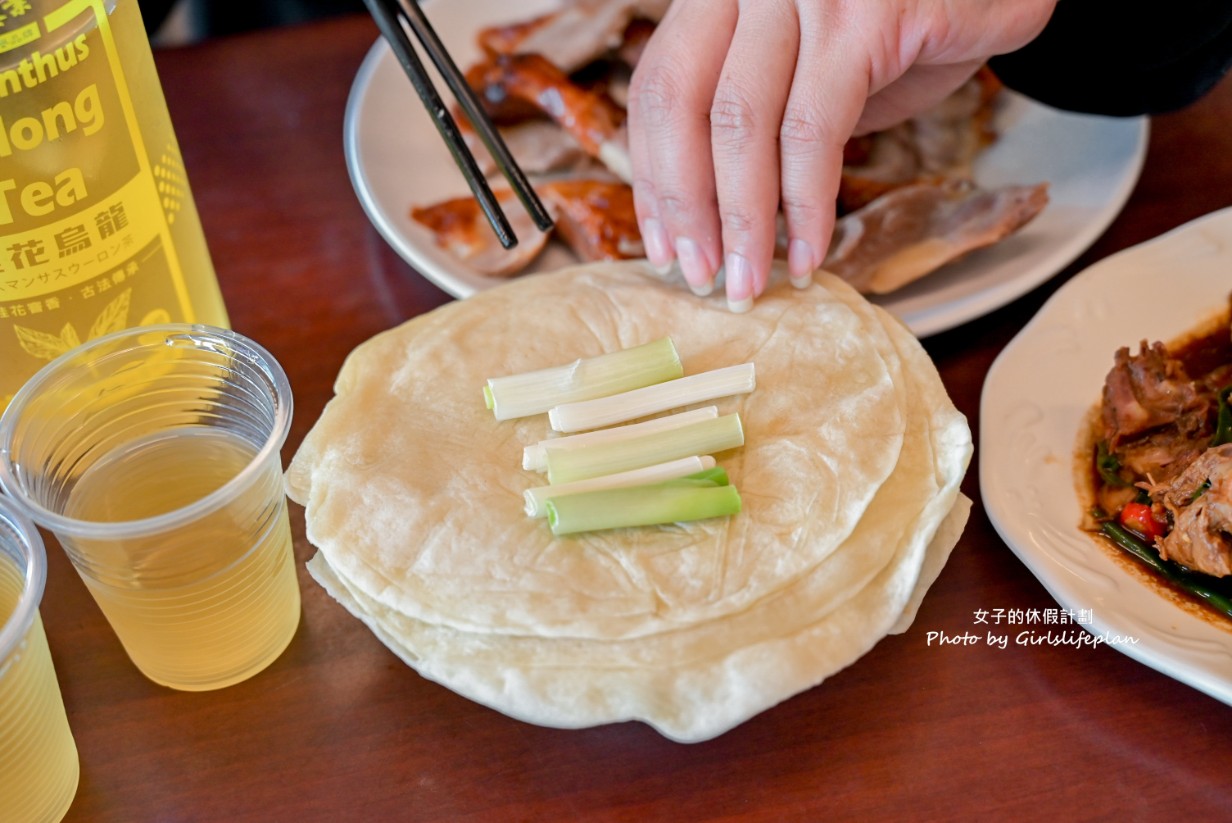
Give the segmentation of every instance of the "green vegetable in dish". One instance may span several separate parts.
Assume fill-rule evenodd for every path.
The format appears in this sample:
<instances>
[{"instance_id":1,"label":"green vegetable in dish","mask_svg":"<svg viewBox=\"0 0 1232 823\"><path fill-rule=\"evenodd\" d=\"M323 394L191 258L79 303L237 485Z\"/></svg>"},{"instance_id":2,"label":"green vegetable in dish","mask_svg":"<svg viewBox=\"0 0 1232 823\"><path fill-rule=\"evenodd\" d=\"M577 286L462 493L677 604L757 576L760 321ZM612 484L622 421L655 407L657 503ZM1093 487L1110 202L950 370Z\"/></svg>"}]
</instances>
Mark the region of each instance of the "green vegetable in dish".
<instances>
[{"instance_id":1,"label":"green vegetable in dish","mask_svg":"<svg viewBox=\"0 0 1232 823\"><path fill-rule=\"evenodd\" d=\"M1217 416L1216 429L1209 446L1214 447L1232 442L1232 398L1232 385L1220 390Z\"/></svg>"},{"instance_id":2,"label":"green vegetable in dish","mask_svg":"<svg viewBox=\"0 0 1232 823\"><path fill-rule=\"evenodd\" d=\"M1203 574L1194 572L1174 562L1162 559L1156 549L1116 522L1109 521L1101 524L1101 531L1120 548L1129 553L1169 582L1227 616L1232 617L1232 581L1226 581Z\"/></svg>"},{"instance_id":3,"label":"green vegetable in dish","mask_svg":"<svg viewBox=\"0 0 1232 823\"><path fill-rule=\"evenodd\" d=\"M1121 466L1120 462L1116 455L1110 452L1106 440L1101 440L1097 445L1097 451L1095 465L1100 478L1109 486L1120 487L1129 486L1128 482L1121 477L1119 473Z\"/></svg>"}]
</instances>

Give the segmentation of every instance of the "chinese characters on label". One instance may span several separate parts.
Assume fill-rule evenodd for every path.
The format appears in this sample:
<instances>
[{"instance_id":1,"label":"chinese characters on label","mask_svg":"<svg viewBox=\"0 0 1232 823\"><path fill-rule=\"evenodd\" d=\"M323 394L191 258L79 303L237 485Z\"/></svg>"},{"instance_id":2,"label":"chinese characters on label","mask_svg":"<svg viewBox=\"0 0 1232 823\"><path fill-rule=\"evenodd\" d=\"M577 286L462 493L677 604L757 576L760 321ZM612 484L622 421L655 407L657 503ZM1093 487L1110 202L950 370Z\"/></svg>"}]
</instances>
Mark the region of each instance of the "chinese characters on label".
<instances>
[{"instance_id":1,"label":"chinese characters on label","mask_svg":"<svg viewBox=\"0 0 1232 823\"><path fill-rule=\"evenodd\" d=\"M14 240L0 249L0 302L15 297L41 293L91 276L88 270L112 265L119 254L132 250L134 242L131 234L120 234L129 225L123 203L118 203L93 215L93 227L89 228L84 224L74 224L46 237L34 234Z\"/></svg>"}]
</instances>

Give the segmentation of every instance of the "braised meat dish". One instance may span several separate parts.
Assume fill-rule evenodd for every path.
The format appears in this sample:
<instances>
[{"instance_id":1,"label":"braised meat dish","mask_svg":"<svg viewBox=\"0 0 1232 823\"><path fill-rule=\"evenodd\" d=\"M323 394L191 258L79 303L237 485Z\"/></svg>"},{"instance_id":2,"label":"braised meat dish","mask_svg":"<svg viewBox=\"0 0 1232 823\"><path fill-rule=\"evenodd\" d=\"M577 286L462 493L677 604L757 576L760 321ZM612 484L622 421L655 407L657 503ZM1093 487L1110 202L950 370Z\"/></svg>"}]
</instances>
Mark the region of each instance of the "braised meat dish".
<instances>
[{"instance_id":1,"label":"braised meat dish","mask_svg":"<svg viewBox=\"0 0 1232 823\"><path fill-rule=\"evenodd\" d=\"M1092 445L1091 467L1094 480L1096 524L1125 549L1127 539L1150 548L1163 564L1191 577L1223 579L1216 585L1226 590L1232 580L1232 332L1226 319L1213 331L1174 346L1142 341L1135 353L1128 346L1115 353L1113 366L1106 378Z\"/></svg>"}]
</instances>

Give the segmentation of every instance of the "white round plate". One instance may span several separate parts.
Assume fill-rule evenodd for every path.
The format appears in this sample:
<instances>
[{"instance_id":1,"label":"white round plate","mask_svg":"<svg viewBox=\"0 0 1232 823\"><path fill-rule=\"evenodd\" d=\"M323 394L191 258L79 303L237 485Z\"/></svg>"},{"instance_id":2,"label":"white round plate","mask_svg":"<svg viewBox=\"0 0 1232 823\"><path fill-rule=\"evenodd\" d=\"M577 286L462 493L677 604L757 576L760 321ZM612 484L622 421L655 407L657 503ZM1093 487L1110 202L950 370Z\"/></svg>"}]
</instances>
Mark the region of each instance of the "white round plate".
<instances>
[{"instance_id":1,"label":"white round plate","mask_svg":"<svg viewBox=\"0 0 1232 823\"><path fill-rule=\"evenodd\" d=\"M1181 609L1134 576L1078 528L1082 513L1074 479L1074 454L1084 416L1097 403L1116 350L1124 345L1136 350L1139 340L1172 341L1226 311L1232 282L1232 208L1198 219L1158 238L1101 260L1062 286L995 360L984 386L981 402L979 471L982 497L991 520L1004 540L1061 605L1074 610L1088 610L1094 620L1085 626L1092 634L1137 639L1108 645L1151 667L1232 705L1232 623L1224 629Z\"/></svg>"},{"instance_id":2,"label":"white round plate","mask_svg":"<svg viewBox=\"0 0 1232 823\"><path fill-rule=\"evenodd\" d=\"M1117 119L1062 113L1011 94L997 121L1002 136L977 163L976 178L983 185L1050 183L1050 201L1044 212L1018 234L996 247L982 250L878 302L899 317L920 337L948 329L1002 306L1045 281L1084 251L1118 214L1136 182L1146 151L1147 119ZM481 276L436 246L429 232L409 219L410 208L466 194L469 190L417 96L384 41L377 41L363 62L352 87L344 122L344 146L350 176L363 207L378 231L409 264L445 291L460 298L499 284L501 280ZM438 0L427 5L430 19L458 65L464 69L479 57L473 35L479 28L499 22L525 19L558 6L557 0L529 0L517 4L501 0ZM563 245L552 243L527 271L548 271L577 261Z\"/></svg>"}]
</instances>

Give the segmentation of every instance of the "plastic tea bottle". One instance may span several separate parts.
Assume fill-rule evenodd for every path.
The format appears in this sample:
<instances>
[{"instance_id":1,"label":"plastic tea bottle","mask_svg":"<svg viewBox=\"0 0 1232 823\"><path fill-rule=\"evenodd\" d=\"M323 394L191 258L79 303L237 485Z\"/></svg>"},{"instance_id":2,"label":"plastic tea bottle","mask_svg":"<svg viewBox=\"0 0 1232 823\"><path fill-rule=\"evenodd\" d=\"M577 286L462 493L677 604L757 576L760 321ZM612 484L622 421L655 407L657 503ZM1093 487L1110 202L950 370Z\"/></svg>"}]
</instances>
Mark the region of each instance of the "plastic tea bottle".
<instances>
[{"instance_id":1,"label":"plastic tea bottle","mask_svg":"<svg viewBox=\"0 0 1232 823\"><path fill-rule=\"evenodd\" d=\"M229 325L136 0L0 0L0 412L23 383L42 365L81 342L133 325L185 321Z\"/></svg>"}]
</instances>

